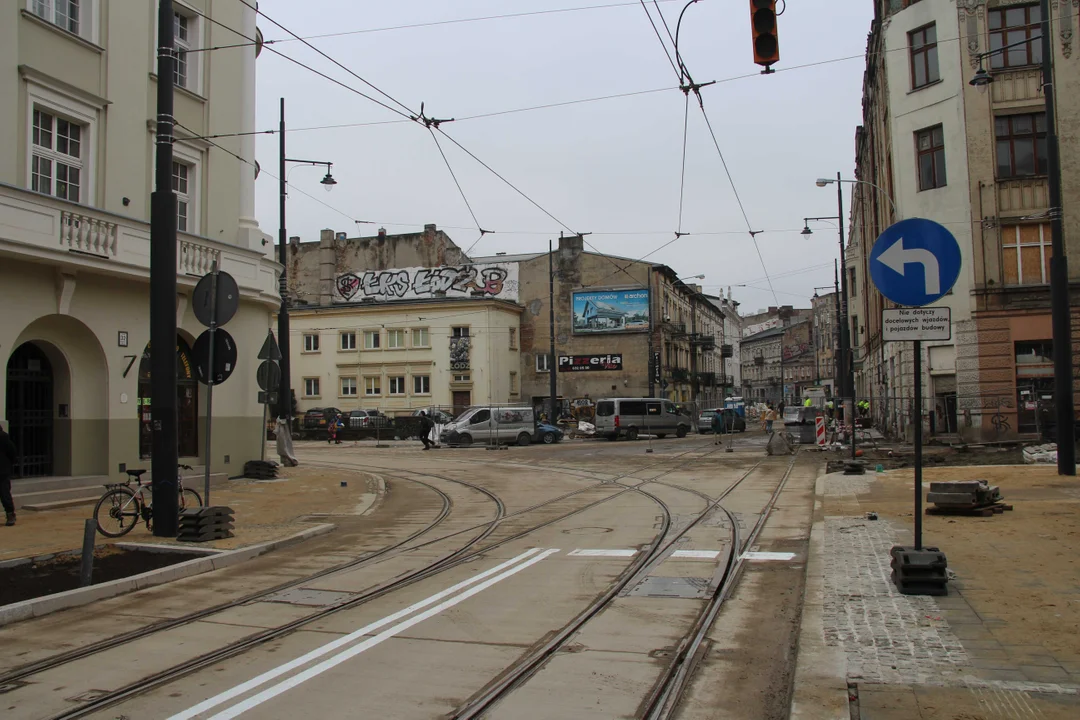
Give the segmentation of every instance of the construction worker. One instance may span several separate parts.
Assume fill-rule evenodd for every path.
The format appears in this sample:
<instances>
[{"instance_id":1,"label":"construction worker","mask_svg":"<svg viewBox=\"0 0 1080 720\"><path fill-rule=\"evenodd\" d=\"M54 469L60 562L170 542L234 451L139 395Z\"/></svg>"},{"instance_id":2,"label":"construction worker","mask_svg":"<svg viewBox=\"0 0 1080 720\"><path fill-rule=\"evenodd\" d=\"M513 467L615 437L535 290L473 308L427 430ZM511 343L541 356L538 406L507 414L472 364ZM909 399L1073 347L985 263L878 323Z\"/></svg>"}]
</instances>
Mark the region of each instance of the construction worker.
<instances>
[{"instance_id":1,"label":"construction worker","mask_svg":"<svg viewBox=\"0 0 1080 720\"><path fill-rule=\"evenodd\" d=\"M803 406L809 408L813 406L813 404L812 399L808 396L804 401Z\"/></svg>"}]
</instances>

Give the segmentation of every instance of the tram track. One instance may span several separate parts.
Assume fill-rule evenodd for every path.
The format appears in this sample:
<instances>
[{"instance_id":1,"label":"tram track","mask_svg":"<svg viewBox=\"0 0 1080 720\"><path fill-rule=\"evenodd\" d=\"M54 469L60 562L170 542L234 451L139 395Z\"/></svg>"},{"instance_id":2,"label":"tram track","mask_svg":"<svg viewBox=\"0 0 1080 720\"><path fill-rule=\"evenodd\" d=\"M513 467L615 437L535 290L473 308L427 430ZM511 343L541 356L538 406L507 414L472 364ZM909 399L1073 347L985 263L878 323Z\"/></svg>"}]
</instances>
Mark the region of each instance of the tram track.
<instances>
[{"instance_id":1,"label":"tram track","mask_svg":"<svg viewBox=\"0 0 1080 720\"><path fill-rule=\"evenodd\" d=\"M296 587L344 570L349 570L382 558L396 550L403 553L439 542L475 530L481 531L455 551L401 577L359 594L345 601L282 625L259 632L101 695L79 706L52 716L52 720L70 719L83 717L242 653L337 613L354 608L428 578L629 492L641 492L662 505L662 501L637 487L622 485L622 489L564 513L512 533L508 536L478 548L477 544L490 537L499 525L509 520L592 490L609 488L620 480L702 449L696 446L677 455L619 475L610 480L599 480L591 485L512 513L505 513L505 504L492 493L472 483L433 473L410 471L411 478L399 475L395 479L411 480L434 487L416 477L433 478L466 486L492 497L499 509L493 520L406 547L443 521L445 517L401 541L370 555L326 569L307 577L289 581L283 585L172 620L150 626L18 668L7 675L17 681L162 631L188 624L290 587ZM712 450L667 470L658 477L663 477L716 452ZM341 468L341 464L311 462L313 466ZM394 469L365 463L364 469L381 470Z\"/></svg>"}]
</instances>

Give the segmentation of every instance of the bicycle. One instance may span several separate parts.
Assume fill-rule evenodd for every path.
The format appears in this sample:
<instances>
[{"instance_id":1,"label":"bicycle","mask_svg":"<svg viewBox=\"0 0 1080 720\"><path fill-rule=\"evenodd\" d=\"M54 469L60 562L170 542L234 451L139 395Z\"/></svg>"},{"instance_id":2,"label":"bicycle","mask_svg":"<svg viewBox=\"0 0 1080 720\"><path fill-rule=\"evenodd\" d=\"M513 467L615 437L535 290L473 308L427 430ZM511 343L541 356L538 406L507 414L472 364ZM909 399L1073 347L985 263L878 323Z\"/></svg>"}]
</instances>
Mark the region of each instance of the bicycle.
<instances>
[{"instance_id":1,"label":"bicycle","mask_svg":"<svg viewBox=\"0 0 1080 720\"><path fill-rule=\"evenodd\" d=\"M107 537L120 537L131 531L140 520L144 521L148 531L152 531L152 494L148 501L144 493L151 483L143 483L140 478L146 471L145 469L128 469L128 482L104 485L107 489L95 506L94 515L99 533ZM177 481L179 493L179 508L181 512L188 507L202 507L202 497L192 488L184 488L180 470L194 470L191 466L179 464L177 474ZM107 529L103 520L111 525L116 524L117 530ZM136 488L130 487L133 481Z\"/></svg>"}]
</instances>

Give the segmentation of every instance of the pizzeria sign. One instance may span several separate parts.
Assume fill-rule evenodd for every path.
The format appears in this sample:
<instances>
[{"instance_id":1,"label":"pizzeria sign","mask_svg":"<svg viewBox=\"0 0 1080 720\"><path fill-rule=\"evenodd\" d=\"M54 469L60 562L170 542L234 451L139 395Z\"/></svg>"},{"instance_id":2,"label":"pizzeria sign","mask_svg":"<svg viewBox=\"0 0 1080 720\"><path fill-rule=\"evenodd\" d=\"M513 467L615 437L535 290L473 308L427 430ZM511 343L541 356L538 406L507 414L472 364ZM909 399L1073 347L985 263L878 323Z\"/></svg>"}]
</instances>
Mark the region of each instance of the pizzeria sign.
<instances>
[{"instance_id":1,"label":"pizzeria sign","mask_svg":"<svg viewBox=\"0 0 1080 720\"><path fill-rule=\"evenodd\" d=\"M622 354L607 354L605 355L566 355L558 357L558 371L563 372L596 371L610 371L623 370Z\"/></svg>"}]
</instances>

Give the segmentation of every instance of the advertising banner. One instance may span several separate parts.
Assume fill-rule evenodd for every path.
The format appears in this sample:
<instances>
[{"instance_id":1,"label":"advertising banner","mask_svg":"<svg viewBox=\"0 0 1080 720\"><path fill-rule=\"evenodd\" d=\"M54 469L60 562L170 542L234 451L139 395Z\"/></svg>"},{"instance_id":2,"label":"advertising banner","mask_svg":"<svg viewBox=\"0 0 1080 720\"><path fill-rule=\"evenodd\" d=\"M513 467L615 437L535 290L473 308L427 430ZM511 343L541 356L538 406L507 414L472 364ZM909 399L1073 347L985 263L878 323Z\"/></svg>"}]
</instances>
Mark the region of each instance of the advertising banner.
<instances>
[{"instance_id":1,"label":"advertising banner","mask_svg":"<svg viewBox=\"0 0 1080 720\"><path fill-rule=\"evenodd\" d=\"M336 276L334 302L385 301L442 297L453 298L493 298L517 301L519 293L518 266L515 262L431 267L415 267L377 271L349 272Z\"/></svg>"},{"instance_id":2,"label":"advertising banner","mask_svg":"<svg viewBox=\"0 0 1080 720\"><path fill-rule=\"evenodd\" d=\"M600 356L581 355L559 356L558 361L558 371L563 372L596 371L608 371L621 370L623 367L621 354L608 354Z\"/></svg>"},{"instance_id":3,"label":"advertising banner","mask_svg":"<svg viewBox=\"0 0 1080 720\"><path fill-rule=\"evenodd\" d=\"M649 329L650 318L649 290L640 289L573 292L573 333L584 334L633 331L644 332Z\"/></svg>"}]
</instances>

